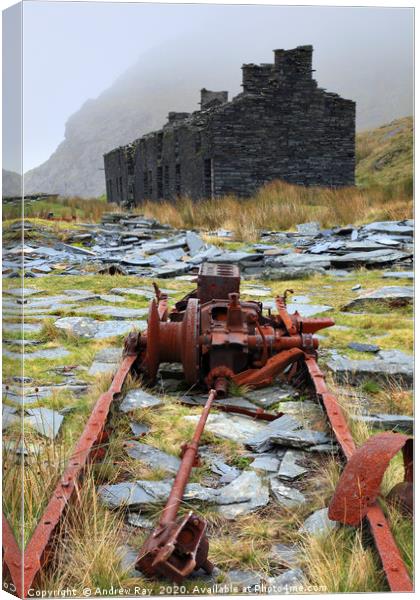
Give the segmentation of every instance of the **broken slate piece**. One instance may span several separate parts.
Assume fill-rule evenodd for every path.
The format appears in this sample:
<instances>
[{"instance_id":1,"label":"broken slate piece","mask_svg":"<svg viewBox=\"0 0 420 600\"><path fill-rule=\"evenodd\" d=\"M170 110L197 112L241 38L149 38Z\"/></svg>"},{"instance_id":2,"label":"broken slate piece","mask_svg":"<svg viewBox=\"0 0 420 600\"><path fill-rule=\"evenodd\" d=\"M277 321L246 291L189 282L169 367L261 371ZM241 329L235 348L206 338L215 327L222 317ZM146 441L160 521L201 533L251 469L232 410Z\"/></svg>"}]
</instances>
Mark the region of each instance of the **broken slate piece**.
<instances>
[{"instance_id":1,"label":"broken slate piece","mask_svg":"<svg viewBox=\"0 0 420 600\"><path fill-rule=\"evenodd\" d=\"M268 584L268 594L272 595L305 592L305 590L301 588L305 582L305 577L303 571L298 568L288 570L276 577L268 578L267 582Z\"/></svg>"},{"instance_id":2,"label":"broken slate piece","mask_svg":"<svg viewBox=\"0 0 420 600\"><path fill-rule=\"evenodd\" d=\"M253 403L263 408L268 408L277 403L293 397L296 392L293 387L285 384L284 384L247 391L244 395L244 397Z\"/></svg>"},{"instance_id":3,"label":"broken slate piece","mask_svg":"<svg viewBox=\"0 0 420 600\"><path fill-rule=\"evenodd\" d=\"M348 348L359 352L367 352L374 353L379 352L380 348L380 347L374 344L367 344L355 342L351 342L348 344Z\"/></svg>"},{"instance_id":4,"label":"broken slate piece","mask_svg":"<svg viewBox=\"0 0 420 600\"><path fill-rule=\"evenodd\" d=\"M250 464L250 468L267 472L272 472L276 473L279 469L280 463L279 459L273 456L259 456Z\"/></svg>"},{"instance_id":5,"label":"broken slate piece","mask_svg":"<svg viewBox=\"0 0 420 600\"><path fill-rule=\"evenodd\" d=\"M278 477L283 480L292 481L302 476L307 473L307 469L299 465L296 461L304 459L304 452L293 450L287 450L281 462L280 467L278 471Z\"/></svg>"},{"instance_id":6,"label":"broken slate piece","mask_svg":"<svg viewBox=\"0 0 420 600\"><path fill-rule=\"evenodd\" d=\"M201 237L191 230L186 233L186 242L191 256L194 256L203 249L204 245L205 245Z\"/></svg>"},{"instance_id":7,"label":"broken slate piece","mask_svg":"<svg viewBox=\"0 0 420 600\"><path fill-rule=\"evenodd\" d=\"M338 527L339 525L338 521L333 521L328 518L328 508L324 508L316 511L308 517L300 528L298 533L306 533L310 535L319 536L327 534Z\"/></svg>"},{"instance_id":8,"label":"broken slate piece","mask_svg":"<svg viewBox=\"0 0 420 600\"><path fill-rule=\"evenodd\" d=\"M53 440L58 434L64 418L60 413L50 409L42 407L43 408L34 408L25 410L26 415L24 420L25 424L28 424L40 434Z\"/></svg>"},{"instance_id":9,"label":"broken slate piece","mask_svg":"<svg viewBox=\"0 0 420 600\"><path fill-rule=\"evenodd\" d=\"M314 445L326 443L330 440L327 435L321 432L303 429L301 423L293 417L288 415L284 415L265 426L256 436L250 437L245 441L245 446L256 452L261 453L271 449L273 446L278 445L288 447L306 448Z\"/></svg>"},{"instance_id":10,"label":"broken slate piece","mask_svg":"<svg viewBox=\"0 0 420 600\"><path fill-rule=\"evenodd\" d=\"M225 582L231 586L232 593L243 594L251 594L254 592L259 591L263 578L260 574L250 571L236 570L231 570L226 573L226 578Z\"/></svg>"},{"instance_id":11,"label":"broken slate piece","mask_svg":"<svg viewBox=\"0 0 420 600\"><path fill-rule=\"evenodd\" d=\"M339 383L350 385L359 385L367 380L373 380L383 384L389 383L389 380L393 380L406 387L410 387L413 382L413 372L414 366L413 357L397 350L379 351L373 359L367 360L353 360L338 354L333 355L327 363L328 368L333 372L335 377Z\"/></svg>"},{"instance_id":12,"label":"broken slate piece","mask_svg":"<svg viewBox=\"0 0 420 600\"><path fill-rule=\"evenodd\" d=\"M382 276L384 278L407 279L413 280L414 278L414 271L397 271L393 272L389 271L388 272L384 272Z\"/></svg>"},{"instance_id":13,"label":"broken slate piece","mask_svg":"<svg viewBox=\"0 0 420 600\"><path fill-rule=\"evenodd\" d=\"M136 421L132 421L131 423L130 421L130 428L134 436L138 437L146 435L150 430L150 427L147 425Z\"/></svg>"},{"instance_id":14,"label":"broken slate piece","mask_svg":"<svg viewBox=\"0 0 420 600\"><path fill-rule=\"evenodd\" d=\"M413 303L414 293L413 287L403 286L388 286L362 295L346 304L342 310L346 311L365 308L370 305L374 306L381 305L392 307L406 306Z\"/></svg>"},{"instance_id":15,"label":"broken slate piece","mask_svg":"<svg viewBox=\"0 0 420 600\"><path fill-rule=\"evenodd\" d=\"M161 405L162 401L158 398L141 389L132 389L127 393L120 406L120 410L126 413L138 409L149 408L153 407L155 408Z\"/></svg>"},{"instance_id":16,"label":"broken slate piece","mask_svg":"<svg viewBox=\"0 0 420 600\"><path fill-rule=\"evenodd\" d=\"M237 478L225 487L218 490L218 494L215 498L216 503L219 504L218 511L222 516L229 520L233 520L242 515L252 512L258 508L267 505L269 501L269 496L268 485L253 471L245 471Z\"/></svg>"},{"instance_id":17,"label":"broken slate piece","mask_svg":"<svg viewBox=\"0 0 420 600\"><path fill-rule=\"evenodd\" d=\"M278 503L283 506L287 508L294 508L303 504L307 501L305 497L299 490L289 487L285 485L276 477L270 477L270 486L272 494Z\"/></svg>"},{"instance_id":18,"label":"broken slate piece","mask_svg":"<svg viewBox=\"0 0 420 600\"><path fill-rule=\"evenodd\" d=\"M210 466L211 471L216 474L221 476L219 481L222 483L230 483L240 475L241 471L235 467L230 466L226 464L220 460L214 460Z\"/></svg>"},{"instance_id":19,"label":"broken slate piece","mask_svg":"<svg viewBox=\"0 0 420 600\"><path fill-rule=\"evenodd\" d=\"M370 426L386 430L397 430L406 432L413 435L414 429L414 418L411 416L376 413L375 414L361 415L352 415L352 420L361 421L366 423Z\"/></svg>"},{"instance_id":20,"label":"broken slate piece","mask_svg":"<svg viewBox=\"0 0 420 600\"><path fill-rule=\"evenodd\" d=\"M206 424L206 431L213 433L220 437L234 441L238 443L243 443L249 438L254 436L264 430L266 425L260 421L247 417L233 415L226 413L209 414ZM195 415L191 415L183 418L197 424L200 417Z\"/></svg>"},{"instance_id":21,"label":"broken slate piece","mask_svg":"<svg viewBox=\"0 0 420 600\"><path fill-rule=\"evenodd\" d=\"M179 468L181 462L180 459L175 456L166 453L147 444L140 443L135 441L131 441L124 444L124 449L130 457L140 461L150 468L155 469L161 469L171 474L176 474Z\"/></svg>"}]
</instances>

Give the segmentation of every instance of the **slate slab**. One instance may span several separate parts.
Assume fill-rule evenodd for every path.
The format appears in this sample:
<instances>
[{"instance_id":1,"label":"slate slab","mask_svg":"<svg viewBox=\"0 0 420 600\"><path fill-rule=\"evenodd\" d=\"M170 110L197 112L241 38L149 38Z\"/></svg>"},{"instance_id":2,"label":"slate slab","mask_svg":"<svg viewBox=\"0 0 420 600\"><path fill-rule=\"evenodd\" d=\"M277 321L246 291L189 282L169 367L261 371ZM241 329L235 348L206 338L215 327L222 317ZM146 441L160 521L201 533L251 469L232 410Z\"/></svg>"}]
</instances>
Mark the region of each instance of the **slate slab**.
<instances>
[{"instance_id":1,"label":"slate slab","mask_svg":"<svg viewBox=\"0 0 420 600\"><path fill-rule=\"evenodd\" d=\"M243 443L251 437L256 435L265 429L266 425L260 421L257 421L251 418L224 413L209 414L206 424L206 430L220 437L234 441L238 443ZM185 416L184 419L192 422L197 423L199 419L198 415Z\"/></svg>"},{"instance_id":2,"label":"slate slab","mask_svg":"<svg viewBox=\"0 0 420 600\"><path fill-rule=\"evenodd\" d=\"M288 415L284 415L265 426L257 435L249 437L245 442L246 447L256 452L260 453L269 450L277 445L287 447L295 447L303 449L315 445L327 443L329 439L325 433L304 429L299 421L293 417Z\"/></svg>"},{"instance_id":3,"label":"slate slab","mask_svg":"<svg viewBox=\"0 0 420 600\"><path fill-rule=\"evenodd\" d=\"M406 306L413 303L414 293L413 287L403 286L387 286L362 295L352 300L343 307L342 310L347 311L366 308L370 305L377 306L377 304L392 307Z\"/></svg>"},{"instance_id":4,"label":"slate slab","mask_svg":"<svg viewBox=\"0 0 420 600\"><path fill-rule=\"evenodd\" d=\"M374 344L367 344L355 342L351 342L348 344L348 348L359 352L364 352L375 353L379 352L380 348L380 347Z\"/></svg>"},{"instance_id":5,"label":"slate slab","mask_svg":"<svg viewBox=\"0 0 420 600\"><path fill-rule=\"evenodd\" d=\"M278 477L282 480L293 481L305 475L308 471L305 467L301 466L298 462L304 460L305 453L300 451L292 450L287 450L281 461L281 463L278 472Z\"/></svg>"},{"instance_id":6,"label":"slate slab","mask_svg":"<svg viewBox=\"0 0 420 600\"><path fill-rule=\"evenodd\" d=\"M269 578L267 582L268 586L268 594L273 595L279 594L300 593L305 592L304 586L305 580L305 576L302 570L298 568L293 569L289 569L277 577Z\"/></svg>"},{"instance_id":7,"label":"slate slab","mask_svg":"<svg viewBox=\"0 0 420 600\"><path fill-rule=\"evenodd\" d=\"M258 508L267 505L269 501L269 496L268 485L253 471L245 471L236 479L226 486L218 490L218 494L215 499L218 505L218 512L224 517L229 520L233 520L240 516L254 511Z\"/></svg>"},{"instance_id":8,"label":"slate slab","mask_svg":"<svg viewBox=\"0 0 420 600\"><path fill-rule=\"evenodd\" d=\"M138 309L124 307L101 305L96 305L98 306L80 307L74 311L78 314L85 313L88 311L90 315L108 316L113 318L117 320L122 319L136 319L145 316L148 312L148 308Z\"/></svg>"},{"instance_id":9,"label":"slate slab","mask_svg":"<svg viewBox=\"0 0 420 600\"><path fill-rule=\"evenodd\" d=\"M328 508L324 508L318 510L313 513L306 519L302 525L299 530L300 533L304 533L315 536L322 536L328 534L339 526L338 522L330 520L328 517Z\"/></svg>"},{"instance_id":10,"label":"slate slab","mask_svg":"<svg viewBox=\"0 0 420 600\"><path fill-rule=\"evenodd\" d=\"M146 435L150 430L150 427L146 424L135 421L131 421L133 422L130 422L130 428L134 436L138 437Z\"/></svg>"},{"instance_id":11,"label":"slate slab","mask_svg":"<svg viewBox=\"0 0 420 600\"><path fill-rule=\"evenodd\" d=\"M48 438L53 439L57 436L61 427L64 417L59 413L53 410L42 407L40 408L25 409L25 424L28 424L40 434Z\"/></svg>"},{"instance_id":12,"label":"slate slab","mask_svg":"<svg viewBox=\"0 0 420 600\"><path fill-rule=\"evenodd\" d=\"M241 594L251 594L259 591L263 579L261 575L258 573L236 569L227 572L225 582L231 586L232 593Z\"/></svg>"},{"instance_id":13,"label":"slate slab","mask_svg":"<svg viewBox=\"0 0 420 600\"><path fill-rule=\"evenodd\" d=\"M3 356L7 356L9 358L18 360L22 360L22 357L25 361L42 359L57 360L63 358L69 355L71 353L69 351L63 348L46 348L30 352L14 352L6 350L3 350Z\"/></svg>"},{"instance_id":14,"label":"slate slab","mask_svg":"<svg viewBox=\"0 0 420 600\"><path fill-rule=\"evenodd\" d=\"M250 468L257 470L265 471L266 472L277 473L280 465L280 461L277 457L273 456L259 456L250 464Z\"/></svg>"},{"instance_id":15,"label":"slate slab","mask_svg":"<svg viewBox=\"0 0 420 600\"><path fill-rule=\"evenodd\" d=\"M413 280L414 278L414 271L399 271L391 272L393 271L388 271L383 273L382 277L388 279L408 279Z\"/></svg>"},{"instance_id":16,"label":"slate slab","mask_svg":"<svg viewBox=\"0 0 420 600\"><path fill-rule=\"evenodd\" d=\"M376 427L384 430L403 431L409 434L414 434L414 418L411 416L380 413L370 413L372 414L363 415L357 414L351 416L353 420L367 423L371 427Z\"/></svg>"},{"instance_id":17,"label":"slate slab","mask_svg":"<svg viewBox=\"0 0 420 600\"><path fill-rule=\"evenodd\" d=\"M175 456L166 453L147 444L132 441L124 443L124 449L130 457L140 461L150 468L155 469L161 469L171 474L176 474L179 468L181 462L180 459Z\"/></svg>"},{"instance_id":18,"label":"slate slab","mask_svg":"<svg viewBox=\"0 0 420 600\"><path fill-rule=\"evenodd\" d=\"M222 483L229 483L236 479L241 474L240 470L227 464L220 460L212 460L210 467L211 471L216 474L221 476L219 481Z\"/></svg>"},{"instance_id":19,"label":"slate slab","mask_svg":"<svg viewBox=\"0 0 420 600\"><path fill-rule=\"evenodd\" d=\"M162 400L141 389L133 389L128 391L128 392L123 400L120 405L120 410L126 413L137 409L150 408L156 408L162 404Z\"/></svg>"},{"instance_id":20,"label":"slate slab","mask_svg":"<svg viewBox=\"0 0 420 600\"><path fill-rule=\"evenodd\" d=\"M245 398L249 400L256 405L264 408L268 408L285 400L294 397L296 393L295 389L293 387L286 384L282 384L280 385L272 386L254 390L251 390L245 393Z\"/></svg>"},{"instance_id":21,"label":"slate slab","mask_svg":"<svg viewBox=\"0 0 420 600\"><path fill-rule=\"evenodd\" d=\"M298 490L294 488L286 486L279 478L275 477L270 477L270 486L271 492L276 501L282 506L289 509L295 508L305 503L306 499L304 495Z\"/></svg>"},{"instance_id":22,"label":"slate slab","mask_svg":"<svg viewBox=\"0 0 420 600\"><path fill-rule=\"evenodd\" d=\"M327 363L328 368L333 372L338 383L350 385L359 385L368 380L372 380L382 384L388 384L389 380L393 380L405 387L411 387L413 382L413 374L414 364L413 357L402 352L398 351L379 351L372 360L353 360L336 353L331 356Z\"/></svg>"}]
</instances>

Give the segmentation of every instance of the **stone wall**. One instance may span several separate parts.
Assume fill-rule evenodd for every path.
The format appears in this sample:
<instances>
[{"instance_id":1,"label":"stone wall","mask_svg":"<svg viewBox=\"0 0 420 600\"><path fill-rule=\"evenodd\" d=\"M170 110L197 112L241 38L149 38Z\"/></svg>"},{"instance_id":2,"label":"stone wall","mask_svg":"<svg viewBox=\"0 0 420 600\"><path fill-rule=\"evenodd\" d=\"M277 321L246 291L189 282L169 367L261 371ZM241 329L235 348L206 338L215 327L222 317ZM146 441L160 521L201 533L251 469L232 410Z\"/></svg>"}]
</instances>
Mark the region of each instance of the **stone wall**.
<instances>
[{"instance_id":1,"label":"stone wall","mask_svg":"<svg viewBox=\"0 0 420 600\"><path fill-rule=\"evenodd\" d=\"M355 103L319 88L312 76L312 46L302 46L292 50L274 50L274 64L243 65L243 92L228 102L227 92L213 92L205 89L201 90L201 110L193 113L169 113L167 124L159 131L146 135L129 146L112 151L104 156L108 195L118 201L150 199L174 198L180 195L188 195L195 199L232 193L241 196L249 196L265 183L277 179L300 185L345 186L354 184L355 158Z\"/></svg>"}]
</instances>

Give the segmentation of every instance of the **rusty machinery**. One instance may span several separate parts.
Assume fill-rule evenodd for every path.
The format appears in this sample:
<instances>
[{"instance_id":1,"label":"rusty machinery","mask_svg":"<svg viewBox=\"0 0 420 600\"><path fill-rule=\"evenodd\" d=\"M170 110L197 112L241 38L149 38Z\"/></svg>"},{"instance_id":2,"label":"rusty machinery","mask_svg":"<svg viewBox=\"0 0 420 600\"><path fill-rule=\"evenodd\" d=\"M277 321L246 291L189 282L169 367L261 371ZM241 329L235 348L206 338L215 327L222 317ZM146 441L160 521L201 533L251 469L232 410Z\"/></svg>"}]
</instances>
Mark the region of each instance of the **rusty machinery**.
<instances>
[{"instance_id":1,"label":"rusty machinery","mask_svg":"<svg viewBox=\"0 0 420 600\"><path fill-rule=\"evenodd\" d=\"M183 448L183 459L168 501L157 526L140 551L136 565L147 575L157 577L162 576L177 582L199 567L211 572L212 566L207 558L208 544L205 535L205 521L191 513L177 520L177 513L192 467L196 464L198 443L211 407L228 394L230 384L259 387L272 383L278 375L296 386L304 386L324 408L332 430L347 462L329 508L329 518L355 527L366 521L369 525L391 591L413 591L413 586L380 502L382 477L392 458L401 450L403 455L405 478L389 493L389 498L408 513L412 513L413 481L413 439L405 435L389 432L376 435L357 448L338 400L329 390L317 362L318 341L312 334L335 323L330 318L304 319L297 313L289 314L286 303L289 290L275 301L275 308L264 313L262 302L240 300L240 280L238 268L230 265L206 264L199 269L197 288L169 309L167 297L155 285L156 297L150 304L147 332L131 333L126 340L123 360L108 391L100 396L33 535L22 553L7 521L3 515L3 561L18 595L24 597L52 555L50 547L69 503L83 482L83 471L90 462L101 458L111 404L118 398L127 375L141 375L149 383L155 382L161 362L177 362L182 363L185 379L190 386L201 386L211 390L192 441ZM271 421L280 416L258 410L254 413L224 402L219 408L241 412Z\"/></svg>"},{"instance_id":2,"label":"rusty machinery","mask_svg":"<svg viewBox=\"0 0 420 600\"><path fill-rule=\"evenodd\" d=\"M289 315L286 305L286 296L276 298L276 311L264 315L262 302L240 300L240 279L237 266L206 263L199 270L197 289L175 304L174 309L168 312L167 297L157 289L157 299L152 301L149 310L147 332L142 334L131 334L127 344L138 353L136 368L150 384L155 382L160 362L177 362L182 364L186 382L192 386L200 383L216 390L218 398L227 396L230 382L251 387L260 387L268 384L288 366L303 357L306 352L315 355L319 342L313 335L316 331L334 324L330 318L304 319L297 313Z\"/></svg>"}]
</instances>

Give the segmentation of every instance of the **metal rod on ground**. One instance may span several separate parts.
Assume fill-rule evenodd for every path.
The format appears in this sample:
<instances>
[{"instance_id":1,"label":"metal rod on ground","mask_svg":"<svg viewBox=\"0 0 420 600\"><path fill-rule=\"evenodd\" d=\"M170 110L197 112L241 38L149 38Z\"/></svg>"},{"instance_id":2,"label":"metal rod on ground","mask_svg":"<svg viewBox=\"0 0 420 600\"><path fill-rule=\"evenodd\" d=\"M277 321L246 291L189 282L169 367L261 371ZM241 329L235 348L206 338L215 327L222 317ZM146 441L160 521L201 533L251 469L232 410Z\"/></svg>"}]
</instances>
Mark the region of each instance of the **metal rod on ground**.
<instances>
[{"instance_id":1,"label":"metal rod on ground","mask_svg":"<svg viewBox=\"0 0 420 600\"><path fill-rule=\"evenodd\" d=\"M204 407L192 439L190 443L184 446L184 451L181 464L177 474L170 494L166 505L162 513L159 524L163 526L175 520L182 498L184 492L197 456L199 443L211 408L216 395L216 390L211 390L209 394L208 399Z\"/></svg>"},{"instance_id":2,"label":"metal rod on ground","mask_svg":"<svg viewBox=\"0 0 420 600\"><path fill-rule=\"evenodd\" d=\"M167 502L156 528L148 538L140 551L135 567L149 577L162 577L180 584L192 571L202 568L208 573L212 573L213 565L207 558L209 546L205 533L207 524L204 519L190 512L186 515L176 520L181 501L193 467L197 460L198 445L202 434L211 408L217 392L212 388L199 420L191 442L183 446L182 450L183 454L182 461Z\"/></svg>"}]
</instances>

